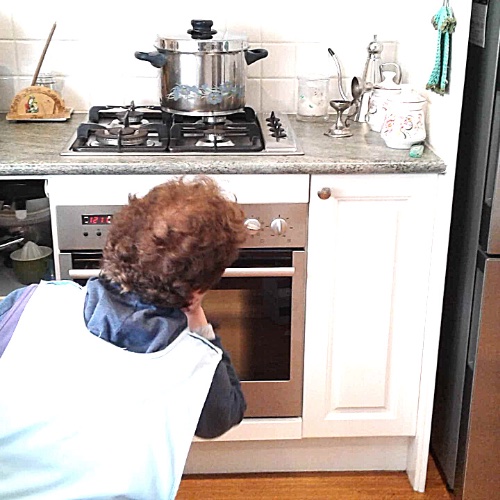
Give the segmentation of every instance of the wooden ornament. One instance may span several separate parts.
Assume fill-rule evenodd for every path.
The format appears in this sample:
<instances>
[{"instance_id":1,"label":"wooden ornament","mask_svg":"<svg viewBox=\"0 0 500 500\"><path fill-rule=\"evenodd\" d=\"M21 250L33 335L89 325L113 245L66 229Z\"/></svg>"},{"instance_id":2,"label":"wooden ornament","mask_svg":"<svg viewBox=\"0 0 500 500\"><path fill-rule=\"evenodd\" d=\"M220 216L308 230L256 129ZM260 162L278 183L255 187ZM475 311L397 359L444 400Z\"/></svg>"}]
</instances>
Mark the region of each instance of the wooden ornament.
<instances>
[{"instance_id":1,"label":"wooden ornament","mask_svg":"<svg viewBox=\"0 0 500 500\"><path fill-rule=\"evenodd\" d=\"M10 110L6 117L7 120L16 121L36 120L51 121L56 121L67 120L71 115L72 109L66 107L63 98L55 91L47 87L34 85L25 88L16 95L11 104Z\"/></svg>"}]
</instances>

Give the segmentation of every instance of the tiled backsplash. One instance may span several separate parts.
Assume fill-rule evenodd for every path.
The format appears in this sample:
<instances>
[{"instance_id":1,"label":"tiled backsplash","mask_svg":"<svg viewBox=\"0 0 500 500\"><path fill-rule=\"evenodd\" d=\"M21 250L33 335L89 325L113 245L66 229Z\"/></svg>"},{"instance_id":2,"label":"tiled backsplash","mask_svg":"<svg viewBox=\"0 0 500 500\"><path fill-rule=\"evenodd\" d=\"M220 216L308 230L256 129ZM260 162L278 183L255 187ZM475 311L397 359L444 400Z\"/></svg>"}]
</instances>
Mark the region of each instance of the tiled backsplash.
<instances>
[{"instance_id":1,"label":"tiled backsplash","mask_svg":"<svg viewBox=\"0 0 500 500\"><path fill-rule=\"evenodd\" d=\"M8 111L14 94L30 84L39 58L53 23L58 22L41 71L55 74L57 87L68 105L78 111L85 111L93 105L136 103L157 104L159 99L158 79L159 71L148 63L135 59L134 51L153 51L156 35L173 36L185 33L192 19L212 19L218 32L247 34L251 47L268 49L269 57L248 66L247 103L258 110L276 109L292 113L296 111L297 93L297 76L315 74L330 76L330 98L339 97L335 65L327 50L331 46L341 60L345 89L349 90L352 76L361 76L367 55L366 48L375 33L384 44L383 57L384 61L398 61L398 40L404 28L393 20L404 13L401 0L359 0L324 2L313 0L306 2L274 3L258 0L247 3L238 2L217 4L196 0L179 4L163 0L150 0L146 2L129 2L112 0L89 2L18 0L0 3L0 111Z\"/></svg>"},{"instance_id":2,"label":"tiled backsplash","mask_svg":"<svg viewBox=\"0 0 500 500\"><path fill-rule=\"evenodd\" d=\"M430 21L442 4L442 0L305 0L301 2L272 2L261 0L246 2L225 2L152 0L137 2L110 0L79 2L64 0L0 0L0 112L8 111L14 95L30 84L45 43L54 22L57 26L41 72L53 72L67 106L86 112L92 105L127 104L133 99L136 103L155 104L159 102L158 69L134 57L134 51L152 51L157 36L173 36L186 33L192 19L212 19L216 30L247 35L252 48L266 48L269 52L269 57L248 66L247 103L259 111L277 110L292 113L296 112L298 76L315 73L330 76L330 98L339 97L335 65L327 50L331 46L341 61L345 89L349 91L352 77L362 75L367 56L367 47L375 34L384 45L382 56L383 62L399 62L402 68L404 81L427 98L427 140L443 158L451 163L455 161L471 6L472 0L451 1L458 23L453 37L452 72L449 94L443 97L424 89L435 62L437 33Z\"/></svg>"}]
</instances>

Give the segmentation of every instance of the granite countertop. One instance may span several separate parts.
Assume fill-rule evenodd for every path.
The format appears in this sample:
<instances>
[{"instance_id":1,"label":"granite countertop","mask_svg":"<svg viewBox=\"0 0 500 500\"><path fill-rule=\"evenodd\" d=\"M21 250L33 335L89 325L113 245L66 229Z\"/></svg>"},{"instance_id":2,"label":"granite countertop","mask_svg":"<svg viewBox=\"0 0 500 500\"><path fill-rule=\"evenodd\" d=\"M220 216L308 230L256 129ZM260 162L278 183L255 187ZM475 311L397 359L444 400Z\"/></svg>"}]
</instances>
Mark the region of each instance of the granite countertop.
<instances>
[{"instance_id":1,"label":"granite countertop","mask_svg":"<svg viewBox=\"0 0 500 500\"><path fill-rule=\"evenodd\" d=\"M324 135L333 122L333 115L327 123L306 123L297 121L294 116L290 116L292 126L305 154L285 156L230 155L190 156L61 156L60 152L66 147L79 124L85 120L87 114L75 112L67 122L10 122L5 119L5 114L0 115L0 176L40 176L76 174L192 174L196 173L217 174L282 174L381 173L416 173L445 172L446 164L427 147L421 159L410 158L408 150L395 150L386 147L384 141L364 123L354 123L350 126L354 136L347 138L332 138Z\"/></svg>"}]
</instances>

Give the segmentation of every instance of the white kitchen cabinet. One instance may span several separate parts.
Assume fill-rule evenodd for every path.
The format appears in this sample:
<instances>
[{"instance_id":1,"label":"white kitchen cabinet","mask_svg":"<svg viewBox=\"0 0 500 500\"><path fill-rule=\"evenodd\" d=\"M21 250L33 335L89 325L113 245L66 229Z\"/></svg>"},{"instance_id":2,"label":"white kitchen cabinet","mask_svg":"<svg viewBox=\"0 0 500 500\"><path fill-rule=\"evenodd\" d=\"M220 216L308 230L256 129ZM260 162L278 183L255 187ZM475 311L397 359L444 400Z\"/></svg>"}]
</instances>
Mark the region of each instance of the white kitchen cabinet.
<instances>
[{"instance_id":1,"label":"white kitchen cabinet","mask_svg":"<svg viewBox=\"0 0 500 500\"><path fill-rule=\"evenodd\" d=\"M303 437L412 436L416 434L420 382L437 186L438 174L374 174L370 175L313 175L311 179L307 285L304 387ZM317 193L326 190L327 199L321 199Z\"/></svg>"}]
</instances>

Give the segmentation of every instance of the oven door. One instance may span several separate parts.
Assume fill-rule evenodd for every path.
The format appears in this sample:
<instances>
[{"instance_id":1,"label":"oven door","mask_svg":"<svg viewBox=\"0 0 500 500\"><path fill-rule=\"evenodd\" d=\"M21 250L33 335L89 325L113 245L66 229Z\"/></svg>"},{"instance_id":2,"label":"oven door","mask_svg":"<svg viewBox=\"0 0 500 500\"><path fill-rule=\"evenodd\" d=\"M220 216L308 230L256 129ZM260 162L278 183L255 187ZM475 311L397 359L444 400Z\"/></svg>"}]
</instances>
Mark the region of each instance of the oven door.
<instances>
[{"instance_id":1,"label":"oven door","mask_svg":"<svg viewBox=\"0 0 500 500\"><path fill-rule=\"evenodd\" d=\"M242 252L240 258L227 270L217 286L206 294L203 304L208 319L214 325L223 345L229 352L239 378L248 404L246 417L293 417L302 415L305 279L305 252L301 250L273 250L267 249Z\"/></svg>"},{"instance_id":2,"label":"oven door","mask_svg":"<svg viewBox=\"0 0 500 500\"><path fill-rule=\"evenodd\" d=\"M223 346L229 353L236 371L242 383L242 387L248 406L245 417L297 417L302 415L303 368L306 252L302 249L266 249L241 249L239 259L226 271L220 281L204 298L203 305L208 319L214 326L217 334L221 337ZM89 277L98 275L100 252L60 253L61 273L63 278L70 278L83 284Z\"/></svg>"}]
</instances>

